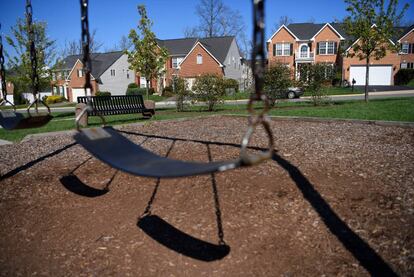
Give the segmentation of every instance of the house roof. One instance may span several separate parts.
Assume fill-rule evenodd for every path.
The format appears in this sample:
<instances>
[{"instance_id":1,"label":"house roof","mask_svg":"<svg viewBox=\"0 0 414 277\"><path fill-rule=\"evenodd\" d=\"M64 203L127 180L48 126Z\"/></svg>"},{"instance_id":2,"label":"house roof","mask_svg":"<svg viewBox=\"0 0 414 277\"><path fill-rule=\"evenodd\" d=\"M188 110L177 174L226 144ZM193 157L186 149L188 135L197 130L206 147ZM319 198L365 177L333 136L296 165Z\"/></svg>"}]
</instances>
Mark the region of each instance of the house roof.
<instances>
[{"instance_id":1,"label":"house roof","mask_svg":"<svg viewBox=\"0 0 414 277\"><path fill-rule=\"evenodd\" d=\"M395 42L396 41L401 39L409 33L414 29L414 23L413 25L406 27L395 27L398 28L399 32L396 33L399 33L399 36L395 38Z\"/></svg>"},{"instance_id":2,"label":"house roof","mask_svg":"<svg viewBox=\"0 0 414 277\"><path fill-rule=\"evenodd\" d=\"M96 78L98 78L117 60L125 53L122 51L114 51L116 52L100 53L94 53L90 54L92 66L92 70L91 74ZM82 55L70 55L64 59L62 63L56 69L63 70L71 70L77 61L78 60L82 61Z\"/></svg>"},{"instance_id":3,"label":"house roof","mask_svg":"<svg viewBox=\"0 0 414 277\"><path fill-rule=\"evenodd\" d=\"M301 40L310 40L326 25L328 24L325 23L292 23L287 26L288 29L297 37ZM329 23L329 25L333 27L339 34L340 35L345 38L347 37L346 33L343 29L342 24L338 23Z\"/></svg>"},{"instance_id":4,"label":"house roof","mask_svg":"<svg viewBox=\"0 0 414 277\"><path fill-rule=\"evenodd\" d=\"M199 38L201 39L195 38L167 39L168 40L157 40L159 45L166 48L171 56L186 56L195 45L199 41L220 63L224 64L224 62L232 42L236 38L233 36L221 36L223 37Z\"/></svg>"}]
</instances>

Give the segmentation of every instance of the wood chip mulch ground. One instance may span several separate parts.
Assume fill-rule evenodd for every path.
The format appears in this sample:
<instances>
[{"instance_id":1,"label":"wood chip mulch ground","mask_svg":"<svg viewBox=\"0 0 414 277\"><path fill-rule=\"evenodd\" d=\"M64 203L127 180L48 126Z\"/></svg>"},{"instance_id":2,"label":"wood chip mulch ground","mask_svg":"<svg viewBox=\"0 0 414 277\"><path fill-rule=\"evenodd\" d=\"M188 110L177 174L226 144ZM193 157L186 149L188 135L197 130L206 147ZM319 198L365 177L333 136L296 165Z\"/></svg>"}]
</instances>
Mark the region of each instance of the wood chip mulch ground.
<instances>
[{"instance_id":1,"label":"wood chip mulch ground","mask_svg":"<svg viewBox=\"0 0 414 277\"><path fill-rule=\"evenodd\" d=\"M160 180L132 176L115 170L93 158L67 135L48 136L0 147L0 276L33 275L66 276L317 276L393 275L414 276L414 129L343 122L272 121L277 153L272 160L255 167L238 169L218 174L179 179ZM169 157L185 160L208 161L208 150L213 160L236 158L239 150L232 144L239 144L246 127L246 118L230 117L210 117L191 120L147 123L139 126L123 127L124 135L163 156L170 150ZM253 146L266 147L265 133L259 129L252 142ZM142 217L148 206L152 216ZM178 138L171 149L171 138Z\"/></svg>"}]
</instances>

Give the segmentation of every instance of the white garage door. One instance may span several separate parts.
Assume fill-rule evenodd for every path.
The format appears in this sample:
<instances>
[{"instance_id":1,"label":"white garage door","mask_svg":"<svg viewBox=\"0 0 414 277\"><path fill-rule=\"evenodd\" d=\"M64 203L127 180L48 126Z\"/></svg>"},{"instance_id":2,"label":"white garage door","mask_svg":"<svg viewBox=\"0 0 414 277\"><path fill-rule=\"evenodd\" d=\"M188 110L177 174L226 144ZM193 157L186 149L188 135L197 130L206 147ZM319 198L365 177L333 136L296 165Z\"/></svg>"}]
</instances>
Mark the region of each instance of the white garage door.
<instances>
[{"instance_id":1,"label":"white garage door","mask_svg":"<svg viewBox=\"0 0 414 277\"><path fill-rule=\"evenodd\" d=\"M85 93L83 88L73 88L72 91L72 102L77 102L77 97L80 96L85 96ZM88 88L88 95L90 95L90 91Z\"/></svg>"},{"instance_id":2,"label":"white garage door","mask_svg":"<svg viewBox=\"0 0 414 277\"><path fill-rule=\"evenodd\" d=\"M369 72L369 85L391 85L392 73L392 66L371 66ZM365 81L366 67L364 66L350 66L350 81L352 84L352 80L355 79L356 83L355 85L365 85Z\"/></svg>"}]
</instances>

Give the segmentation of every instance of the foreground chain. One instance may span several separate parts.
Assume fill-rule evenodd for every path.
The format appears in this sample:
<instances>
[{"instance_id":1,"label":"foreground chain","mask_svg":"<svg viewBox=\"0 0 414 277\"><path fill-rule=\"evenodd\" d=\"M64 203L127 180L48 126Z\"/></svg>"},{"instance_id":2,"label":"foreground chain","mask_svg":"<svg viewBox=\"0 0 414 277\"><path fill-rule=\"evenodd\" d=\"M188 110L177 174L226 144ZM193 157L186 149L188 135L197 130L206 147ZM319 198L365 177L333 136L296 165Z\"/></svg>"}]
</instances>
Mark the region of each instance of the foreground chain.
<instances>
[{"instance_id":1,"label":"foreground chain","mask_svg":"<svg viewBox=\"0 0 414 277\"><path fill-rule=\"evenodd\" d=\"M273 154L274 142L273 135L267 114L270 106L268 98L263 92L265 65L265 53L264 6L264 0L254 0L254 9L253 13L254 23L253 40L252 65L252 70L254 78L254 83L255 91L251 96L248 103L249 123L248 129L242 141L241 155L242 162L248 165L253 165L271 158ZM248 144L255 130L260 125L262 125L268 137L268 151L253 155L247 153ZM260 113L256 114L254 108L254 104L257 102L262 102L263 107Z\"/></svg>"}]
</instances>

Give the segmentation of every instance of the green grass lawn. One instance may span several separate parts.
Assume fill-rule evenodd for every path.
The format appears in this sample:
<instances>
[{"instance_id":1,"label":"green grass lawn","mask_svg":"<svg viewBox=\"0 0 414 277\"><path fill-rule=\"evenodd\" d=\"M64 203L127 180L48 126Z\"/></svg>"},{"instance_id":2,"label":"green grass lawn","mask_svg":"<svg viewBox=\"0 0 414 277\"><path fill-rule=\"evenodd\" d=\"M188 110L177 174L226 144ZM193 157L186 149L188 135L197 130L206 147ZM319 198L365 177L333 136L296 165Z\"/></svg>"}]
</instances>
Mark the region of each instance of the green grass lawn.
<instances>
[{"instance_id":1,"label":"green grass lawn","mask_svg":"<svg viewBox=\"0 0 414 277\"><path fill-rule=\"evenodd\" d=\"M340 95L355 94L359 94L364 92L360 89L354 88L354 90L351 89L353 88L337 87L332 87L324 89L326 90L326 95ZM304 96L311 96L311 93L307 91L305 91Z\"/></svg>"},{"instance_id":2,"label":"green grass lawn","mask_svg":"<svg viewBox=\"0 0 414 277\"><path fill-rule=\"evenodd\" d=\"M412 79L407 85L407 86L412 87L414 88L414 79Z\"/></svg>"},{"instance_id":3,"label":"green grass lawn","mask_svg":"<svg viewBox=\"0 0 414 277\"><path fill-rule=\"evenodd\" d=\"M332 102L330 105L314 107L310 102L288 102L284 101L278 102L275 108L269 113L274 116L289 116L312 117L347 119L377 120L414 122L414 98L400 98L398 99L389 99L373 100L366 104L362 101L354 101ZM141 114L108 116L106 118L108 125L116 125L137 122L149 122L153 121L201 116L219 114L235 114L246 115L246 105L218 105L216 111L212 112L205 111L205 107L191 107L187 112L177 112L173 109L158 109L155 118L148 120L141 119ZM0 139L15 141L19 141L29 134L33 134L74 129L74 112L67 113L54 113L54 118L50 123L43 127L35 129L8 131L0 128ZM98 117L90 117L90 126L99 126L101 123Z\"/></svg>"},{"instance_id":4,"label":"green grass lawn","mask_svg":"<svg viewBox=\"0 0 414 277\"><path fill-rule=\"evenodd\" d=\"M226 95L224 98L224 100L234 100L249 99L250 97L250 92L246 91L240 91L232 95Z\"/></svg>"}]
</instances>

